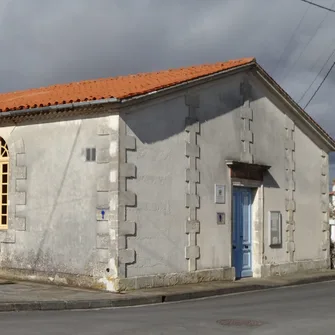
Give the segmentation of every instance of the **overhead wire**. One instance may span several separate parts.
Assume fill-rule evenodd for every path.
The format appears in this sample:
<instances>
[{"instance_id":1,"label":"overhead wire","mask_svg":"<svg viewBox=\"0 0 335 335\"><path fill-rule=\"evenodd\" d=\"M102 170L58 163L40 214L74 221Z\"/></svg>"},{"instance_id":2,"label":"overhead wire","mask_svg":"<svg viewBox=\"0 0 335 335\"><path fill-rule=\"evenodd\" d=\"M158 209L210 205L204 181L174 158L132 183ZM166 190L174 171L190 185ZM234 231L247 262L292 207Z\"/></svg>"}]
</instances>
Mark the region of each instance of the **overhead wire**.
<instances>
[{"instance_id":1,"label":"overhead wire","mask_svg":"<svg viewBox=\"0 0 335 335\"><path fill-rule=\"evenodd\" d=\"M320 89L327 78L331 72L335 65L335 62L334 62L324 78L320 84L317 89L307 103L304 108L305 109L307 108L310 103L314 98Z\"/></svg>"},{"instance_id":2,"label":"overhead wire","mask_svg":"<svg viewBox=\"0 0 335 335\"><path fill-rule=\"evenodd\" d=\"M310 44L325 21L328 16L329 13L327 13L317 27L314 33L311 38L310 38L308 42L300 53L298 57L294 62L290 69L287 73L282 80L283 81L285 80L292 71L295 66L300 59L303 54ZM333 7L335 3L334 1L333 5Z\"/></svg>"},{"instance_id":3,"label":"overhead wire","mask_svg":"<svg viewBox=\"0 0 335 335\"><path fill-rule=\"evenodd\" d=\"M321 5L318 4L311 1L305 0L299 0L301 1L317 7L324 9L328 11L333 12L335 13L335 10L331 8Z\"/></svg>"},{"instance_id":4,"label":"overhead wire","mask_svg":"<svg viewBox=\"0 0 335 335\"><path fill-rule=\"evenodd\" d=\"M308 12L311 7L307 7L304 13L295 29L292 34L289 41L281 54L276 66L273 72L273 74L275 74L278 68L278 67L282 60L284 55L288 49L288 48L292 41L296 33L300 27Z\"/></svg>"},{"instance_id":5,"label":"overhead wire","mask_svg":"<svg viewBox=\"0 0 335 335\"><path fill-rule=\"evenodd\" d=\"M335 53L335 47L332 52L320 70L312 82L305 91L298 102L300 105L300 103L303 99L307 93L313 85L317 79L321 74L324 69L328 63L329 61Z\"/></svg>"}]
</instances>

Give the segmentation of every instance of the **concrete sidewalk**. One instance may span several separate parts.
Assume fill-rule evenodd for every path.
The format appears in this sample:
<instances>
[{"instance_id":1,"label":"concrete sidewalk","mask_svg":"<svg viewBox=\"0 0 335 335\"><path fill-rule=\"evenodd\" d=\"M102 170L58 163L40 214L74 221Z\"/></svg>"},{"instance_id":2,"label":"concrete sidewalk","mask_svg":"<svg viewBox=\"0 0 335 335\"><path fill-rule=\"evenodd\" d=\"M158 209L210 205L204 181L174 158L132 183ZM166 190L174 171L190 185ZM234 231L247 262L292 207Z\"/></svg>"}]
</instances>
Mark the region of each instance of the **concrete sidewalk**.
<instances>
[{"instance_id":1,"label":"concrete sidewalk","mask_svg":"<svg viewBox=\"0 0 335 335\"><path fill-rule=\"evenodd\" d=\"M0 280L0 312L11 311L54 310L86 309L99 308L120 307L151 304L185 300L220 295L296 285L333 280L335 280L335 270L331 270L321 272L262 279L249 278L233 282L215 282L176 286L165 288L159 288L142 290L120 293L109 293L97 291L50 285L28 282L20 282L4 280Z\"/></svg>"}]
</instances>

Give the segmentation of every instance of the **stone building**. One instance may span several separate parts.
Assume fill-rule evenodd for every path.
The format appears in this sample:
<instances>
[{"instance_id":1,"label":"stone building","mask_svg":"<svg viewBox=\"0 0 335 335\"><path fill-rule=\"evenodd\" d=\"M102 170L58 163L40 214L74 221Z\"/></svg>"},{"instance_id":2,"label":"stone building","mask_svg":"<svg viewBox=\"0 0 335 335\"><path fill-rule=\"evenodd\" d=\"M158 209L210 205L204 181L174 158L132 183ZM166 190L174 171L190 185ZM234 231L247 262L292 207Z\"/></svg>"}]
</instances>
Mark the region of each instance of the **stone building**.
<instances>
[{"instance_id":1,"label":"stone building","mask_svg":"<svg viewBox=\"0 0 335 335\"><path fill-rule=\"evenodd\" d=\"M249 276L259 277L326 268L330 267L328 216L328 153L335 150L335 141L277 85L252 57L227 62L130 76L80 82L4 94L0 94L1 177L0 276L39 280L104 289L113 291L215 280L229 280Z\"/></svg>"}]
</instances>

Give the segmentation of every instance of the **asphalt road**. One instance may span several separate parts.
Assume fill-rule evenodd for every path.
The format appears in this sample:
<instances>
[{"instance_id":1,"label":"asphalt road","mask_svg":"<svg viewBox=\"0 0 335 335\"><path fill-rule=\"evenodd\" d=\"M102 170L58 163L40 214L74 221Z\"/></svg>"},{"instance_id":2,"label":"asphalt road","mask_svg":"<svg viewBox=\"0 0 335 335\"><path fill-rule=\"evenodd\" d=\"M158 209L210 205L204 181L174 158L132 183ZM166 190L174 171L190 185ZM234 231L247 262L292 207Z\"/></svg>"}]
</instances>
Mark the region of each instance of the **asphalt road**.
<instances>
[{"instance_id":1,"label":"asphalt road","mask_svg":"<svg viewBox=\"0 0 335 335\"><path fill-rule=\"evenodd\" d=\"M57 334L66 335L81 334L79 335L94 334L104 335L121 334L167 334L171 335L184 334L203 334L207 335L218 334L292 334L296 335L319 334L335 334L335 281L331 282L233 295L176 303L117 309L81 311L0 313L0 335L7 335ZM252 324L240 325L222 325L216 321L228 319L252 321Z\"/></svg>"}]
</instances>

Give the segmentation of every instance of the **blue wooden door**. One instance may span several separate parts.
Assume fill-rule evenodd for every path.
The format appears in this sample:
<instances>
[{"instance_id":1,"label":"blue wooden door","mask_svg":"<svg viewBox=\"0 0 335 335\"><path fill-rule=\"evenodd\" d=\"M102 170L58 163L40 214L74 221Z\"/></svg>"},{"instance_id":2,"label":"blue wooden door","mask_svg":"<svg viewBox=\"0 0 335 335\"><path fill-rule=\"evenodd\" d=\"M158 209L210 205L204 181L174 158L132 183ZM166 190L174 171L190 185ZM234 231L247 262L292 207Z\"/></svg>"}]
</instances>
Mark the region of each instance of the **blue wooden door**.
<instances>
[{"instance_id":1,"label":"blue wooden door","mask_svg":"<svg viewBox=\"0 0 335 335\"><path fill-rule=\"evenodd\" d=\"M236 278L248 277L252 276L252 240L251 236L252 232L251 225L251 208L252 194L251 189L239 187L233 187L233 233L232 244L233 248L232 257L233 265L235 268L236 274Z\"/></svg>"}]
</instances>

